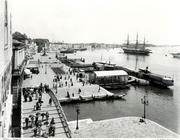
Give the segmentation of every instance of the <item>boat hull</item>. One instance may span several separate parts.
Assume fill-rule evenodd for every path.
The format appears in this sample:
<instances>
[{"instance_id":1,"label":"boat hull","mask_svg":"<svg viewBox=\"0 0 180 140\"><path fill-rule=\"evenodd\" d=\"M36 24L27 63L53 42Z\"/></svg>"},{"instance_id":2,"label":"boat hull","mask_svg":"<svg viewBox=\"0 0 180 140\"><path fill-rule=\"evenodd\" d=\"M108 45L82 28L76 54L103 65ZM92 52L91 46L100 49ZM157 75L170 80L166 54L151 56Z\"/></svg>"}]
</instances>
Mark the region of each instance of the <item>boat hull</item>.
<instances>
[{"instance_id":1,"label":"boat hull","mask_svg":"<svg viewBox=\"0 0 180 140\"><path fill-rule=\"evenodd\" d=\"M174 58L180 58L180 55L173 55Z\"/></svg>"},{"instance_id":2,"label":"boat hull","mask_svg":"<svg viewBox=\"0 0 180 140\"><path fill-rule=\"evenodd\" d=\"M150 84L159 86L163 87L167 87L175 85L174 84L174 82L173 78L162 75L152 73L149 71L146 72L146 70L143 70L141 68L138 74L138 77L141 78L142 78L149 81L150 83Z\"/></svg>"},{"instance_id":3,"label":"boat hull","mask_svg":"<svg viewBox=\"0 0 180 140\"><path fill-rule=\"evenodd\" d=\"M135 49L131 49L123 48L124 53L132 54L145 55L149 55L149 53L152 53L148 50Z\"/></svg>"},{"instance_id":4,"label":"boat hull","mask_svg":"<svg viewBox=\"0 0 180 140\"><path fill-rule=\"evenodd\" d=\"M60 51L60 53L75 53L75 50L63 50L65 51Z\"/></svg>"},{"instance_id":5,"label":"boat hull","mask_svg":"<svg viewBox=\"0 0 180 140\"><path fill-rule=\"evenodd\" d=\"M127 85L118 84L120 85L114 84L111 84L107 85L99 85L106 89L111 90L124 89L129 89L130 87L130 85L126 84Z\"/></svg>"}]
</instances>

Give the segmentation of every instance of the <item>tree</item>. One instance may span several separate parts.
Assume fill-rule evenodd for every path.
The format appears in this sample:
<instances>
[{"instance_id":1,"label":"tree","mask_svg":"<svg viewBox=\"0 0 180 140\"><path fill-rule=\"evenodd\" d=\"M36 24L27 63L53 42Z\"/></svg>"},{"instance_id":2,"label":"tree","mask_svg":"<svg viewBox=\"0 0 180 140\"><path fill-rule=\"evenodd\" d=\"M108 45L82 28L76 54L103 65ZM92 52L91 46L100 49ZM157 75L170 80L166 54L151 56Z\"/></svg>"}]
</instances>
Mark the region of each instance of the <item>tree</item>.
<instances>
[{"instance_id":1,"label":"tree","mask_svg":"<svg viewBox=\"0 0 180 140\"><path fill-rule=\"evenodd\" d=\"M28 38L26 34L21 34L20 32L16 32L14 33L13 34L13 39L21 42L25 43L26 40L28 40Z\"/></svg>"},{"instance_id":2,"label":"tree","mask_svg":"<svg viewBox=\"0 0 180 140\"><path fill-rule=\"evenodd\" d=\"M34 42L37 44L38 48L38 53L42 51L45 46L45 44L48 44L49 42L49 40L47 39L34 39Z\"/></svg>"}]
</instances>

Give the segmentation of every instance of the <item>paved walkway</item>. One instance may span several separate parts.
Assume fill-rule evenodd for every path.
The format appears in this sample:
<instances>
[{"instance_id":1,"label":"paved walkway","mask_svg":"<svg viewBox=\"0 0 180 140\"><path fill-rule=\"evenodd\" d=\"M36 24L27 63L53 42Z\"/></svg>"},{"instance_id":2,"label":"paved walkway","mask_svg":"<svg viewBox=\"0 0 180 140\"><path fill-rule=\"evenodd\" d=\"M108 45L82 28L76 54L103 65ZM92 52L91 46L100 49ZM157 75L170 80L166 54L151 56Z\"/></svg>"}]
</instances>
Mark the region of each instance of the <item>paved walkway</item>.
<instances>
[{"instance_id":1,"label":"paved walkway","mask_svg":"<svg viewBox=\"0 0 180 140\"><path fill-rule=\"evenodd\" d=\"M59 118L59 116L57 112L56 108L53 103L51 107L48 103L49 102L49 98L50 98L48 94L44 93L43 92L42 99L43 101L41 110L36 111L32 110L35 109L32 107L36 104L37 100L35 100L35 97L32 102L23 102L23 115L22 113L23 120L22 118L23 130L22 137L27 138L32 137L34 136L33 129L35 128L30 128L26 129L25 126L25 118L28 117L30 116L28 115L35 115L37 112L42 113L46 113L48 110L49 116L49 122L54 116L55 122L56 131L55 133L55 137L66 138L66 133L65 135L64 129L61 122ZM43 134L46 130L46 125L42 125L43 132L42 132ZM42 118L40 117L39 117L40 119Z\"/></svg>"},{"instance_id":2,"label":"paved walkway","mask_svg":"<svg viewBox=\"0 0 180 140\"><path fill-rule=\"evenodd\" d=\"M107 120L97 121L93 122L91 119L80 121L79 126L79 130L76 131L76 121L72 122L68 122L72 133L72 138L177 138L178 135L154 122L147 120L146 123L140 123L138 117L126 117L124 118L120 118ZM67 80L69 86L57 87L58 94L56 95L59 99L66 98L67 92L68 90L71 97L73 92L75 97L79 96L78 89L81 88L81 96L91 96L92 94L98 96L109 94L112 94L101 87L100 92L98 92L99 86L97 85L90 85L86 83L84 87L80 81L79 83L75 76L71 76L73 82L73 86L69 85L69 81ZM40 74L37 75L33 74L32 78L25 79L23 83L23 87L35 87L40 85L40 83L47 84L52 88L53 86L53 79L55 74L52 70L48 64L47 66L47 70L44 63L40 68ZM65 138L66 136L63 129L55 107L48 104L49 98L49 94L43 93L43 99L44 103L42 104L42 108L41 112L45 112L48 110L50 115L50 119L54 116L56 124L56 137ZM34 98L32 102L23 102L22 115L22 123L24 127L24 118L32 114L37 113L33 109L35 102ZM44 56L36 55L34 60L40 59L41 61L51 63L56 61L54 58L55 54L48 54L48 56ZM27 129L23 129L23 137L32 137L33 133L32 128ZM51 64L51 67L62 67L67 72L69 68L63 64L59 64ZM63 75L63 79L62 81L65 85L65 78L64 80L65 75ZM43 131L45 131L45 126L43 126ZM56 92L56 90L54 87L53 91ZM45 74L46 70L48 74Z\"/></svg>"},{"instance_id":3,"label":"paved walkway","mask_svg":"<svg viewBox=\"0 0 180 140\"><path fill-rule=\"evenodd\" d=\"M23 81L23 83L22 87L36 87L40 85L40 83L47 84L50 86L50 89L53 85L53 81L52 83L55 74L54 73L48 65L46 70L45 64L44 64L40 66L40 73L36 75L37 74L32 74L32 78L27 78L27 79ZM45 93L43 93L42 98L42 102L43 100L41 111L38 111L38 112L42 113L43 112L45 113L47 110L49 113L49 119L50 121L53 116L55 120L55 125L56 129L55 133L55 137L66 138L66 133L65 135L64 129L60 120L55 105L54 107L54 103L51 107L49 104L49 95ZM34 105L36 104L37 100L35 100L35 97L34 97L32 102L27 102L21 101L23 102L22 107L22 128L23 126L22 133L22 137L33 137L33 128L30 128L26 129L25 126L25 118L33 114L34 116L37 112L37 111L33 111ZM34 60L38 60L38 57L42 62L42 58L44 62L45 61L49 60L50 63L52 61L48 59L48 56L44 56L36 55L34 58ZM42 127L43 131L42 133L46 131L46 127L44 124ZM24 100L23 97L22 100ZM46 74L44 73L47 72Z\"/></svg>"},{"instance_id":4,"label":"paved walkway","mask_svg":"<svg viewBox=\"0 0 180 140\"><path fill-rule=\"evenodd\" d=\"M91 119L81 120L79 122L79 130L76 130L76 121L69 122L69 126L71 130L72 134L71 132L73 138L177 138L179 137L180 139L180 136L166 128L152 121L148 120L147 119L145 123L141 123L139 122L140 118L138 117L121 117L123 118L109 119L110 120L94 121L94 123Z\"/></svg>"}]
</instances>

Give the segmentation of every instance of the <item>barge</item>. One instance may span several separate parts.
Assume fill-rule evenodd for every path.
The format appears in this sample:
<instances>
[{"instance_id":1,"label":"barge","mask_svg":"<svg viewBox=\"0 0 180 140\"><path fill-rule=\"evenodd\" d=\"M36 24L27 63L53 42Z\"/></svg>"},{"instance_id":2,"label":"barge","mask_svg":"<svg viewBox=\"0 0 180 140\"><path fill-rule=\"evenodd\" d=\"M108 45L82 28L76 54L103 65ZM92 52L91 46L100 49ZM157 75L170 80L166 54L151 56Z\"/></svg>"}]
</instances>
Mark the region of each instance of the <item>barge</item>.
<instances>
[{"instance_id":1,"label":"barge","mask_svg":"<svg viewBox=\"0 0 180 140\"><path fill-rule=\"evenodd\" d=\"M139 69L138 77L141 78L142 78L149 81L151 83L149 84L156 85L164 87L174 86L172 85L174 85L174 81L173 78L166 76L158 74L152 73L146 69L145 70L143 69Z\"/></svg>"}]
</instances>

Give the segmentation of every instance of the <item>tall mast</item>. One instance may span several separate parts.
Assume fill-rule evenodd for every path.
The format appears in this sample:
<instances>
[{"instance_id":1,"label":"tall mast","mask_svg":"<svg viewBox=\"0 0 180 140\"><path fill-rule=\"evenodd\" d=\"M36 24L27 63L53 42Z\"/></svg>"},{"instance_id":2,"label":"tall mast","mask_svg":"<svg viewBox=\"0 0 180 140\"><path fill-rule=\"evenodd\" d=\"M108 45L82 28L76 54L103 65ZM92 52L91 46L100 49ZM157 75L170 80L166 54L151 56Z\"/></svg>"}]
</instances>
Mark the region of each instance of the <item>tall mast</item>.
<instances>
[{"instance_id":1,"label":"tall mast","mask_svg":"<svg viewBox=\"0 0 180 140\"><path fill-rule=\"evenodd\" d=\"M137 32L136 41L136 50L138 46L138 34Z\"/></svg>"},{"instance_id":2,"label":"tall mast","mask_svg":"<svg viewBox=\"0 0 180 140\"><path fill-rule=\"evenodd\" d=\"M143 48L144 50L145 48L145 38L144 36Z\"/></svg>"},{"instance_id":3,"label":"tall mast","mask_svg":"<svg viewBox=\"0 0 180 140\"><path fill-rule=\"evenodd\" d=\"M127 36L127 47L129 44L129 33Z\"/></svg>"}]
</instances>

